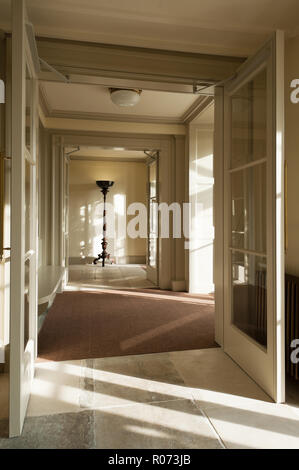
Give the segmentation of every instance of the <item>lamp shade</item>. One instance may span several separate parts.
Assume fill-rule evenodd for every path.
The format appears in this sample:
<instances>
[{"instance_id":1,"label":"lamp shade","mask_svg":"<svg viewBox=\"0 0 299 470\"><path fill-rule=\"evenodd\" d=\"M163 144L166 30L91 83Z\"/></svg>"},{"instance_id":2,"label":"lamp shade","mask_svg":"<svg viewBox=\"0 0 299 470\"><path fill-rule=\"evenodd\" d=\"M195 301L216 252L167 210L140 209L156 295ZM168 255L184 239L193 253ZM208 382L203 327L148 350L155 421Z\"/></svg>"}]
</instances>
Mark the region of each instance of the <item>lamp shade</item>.
<instances>
[{"instance_id":1,"label":"lamp shade","mask_svg":"<svg viewBox=\"0 0 299 470\"><path fill-rule=\"evenodd\" d=\"M114 183L113 181L103 180L97 180L96 183L98 187L102 190L107 190L111 187L112 187Z\"/></svg>"},{"instance_id":2,"label":"lamp shade","mask_svg":"<svg viewBox=\"0 0 299 470\"><path fill-rule=\"evenodd\" d=\"M110 90L110 94L112 102L118 106L123 107L131 107L136 105L139 101L142 90L134 89L123 89L111 88Z\"/></svg>"}]
</instances>

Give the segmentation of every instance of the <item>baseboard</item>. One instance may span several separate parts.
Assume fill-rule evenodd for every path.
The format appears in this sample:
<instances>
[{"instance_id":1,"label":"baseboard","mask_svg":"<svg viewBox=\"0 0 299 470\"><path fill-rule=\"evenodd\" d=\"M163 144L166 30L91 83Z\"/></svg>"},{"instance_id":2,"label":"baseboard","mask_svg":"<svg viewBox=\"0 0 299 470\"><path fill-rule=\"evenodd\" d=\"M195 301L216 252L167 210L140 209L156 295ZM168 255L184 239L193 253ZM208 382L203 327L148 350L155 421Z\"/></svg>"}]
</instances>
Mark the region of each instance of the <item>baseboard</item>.
<instances>
[{"instance_id":1,"label":"baseboard","mask_svg":"<svg viewBox=\"0 0 299 470\"><path fill-rule=\"evenodd\" d=\"M9 373L10 352L10 345L5 345L3 349L4 349L4 362L0 364L0 373Z\"/></svg>"},{"instance_id":2,"label":"baseboard","mask_svg":"<svg viewBox=\"0 0 299 470\"><path fill-rule=\"evenodd\" d=\"M0 373L4 373L5 361L5 348L1 343L0 348Z\"/></svg>"},{"instance_id":3,"label":"baseboard","mask_svg":"<svg viewBox=\"0 0 299 470\"><path fill-rule=\"evenodd\" d=\"M140 264L145 265L146 263L146 256L140 255L142 256L136 255L127 255L129 256L115 257L115 260L116 264Z\"/></svg>"},{"instance_id":4,"label":"baseboard","mask_svg":"<svg viewBox=\"0 0 299 470\"><path fill-rule=\"evenodd\" d=\"M186 291L186 281L184 280L172 280L171 283L171 290L175 292L182 292Z\"/></svg>"},{"instance_id":5,"label":"baseboard","mask_svg":"<svg viewBox=\"0 0 299 470\"><path fill-rule=\"evenodd\" d=\"M94 258L95 257L84 257L86 258L78 257L69 257L69 265L81 265L90 264L93 262Z\"/></svg>"},{"instance_id":6,"label":"baseboard","mask_svg":"<svg viewBox=\"0 0 299 470\"><path fill-rule=\"evenodd\" d=\"M206 285L196 286L197 287L191 286L190 285L189 290L188 292L192 294L206 294L206 295L210 294L214 294L215 290L215 288L214 284L204 284Z\"/></svg>"},{"instance_id":7,"label":"baseboard","mask_svg":"<svg viewBox=\"0 0 299 470\"><path fill-rule=\"evenodd\" d=\"M116 257L111 256L111 260L117 264L146 264L146 256L144 255L130 255L126 256ZM69 260L69 265L80 265L91 264L93 263L94 257L87 257L83 258L79 257L70 257Z\"/></svg>"}]
</instances>

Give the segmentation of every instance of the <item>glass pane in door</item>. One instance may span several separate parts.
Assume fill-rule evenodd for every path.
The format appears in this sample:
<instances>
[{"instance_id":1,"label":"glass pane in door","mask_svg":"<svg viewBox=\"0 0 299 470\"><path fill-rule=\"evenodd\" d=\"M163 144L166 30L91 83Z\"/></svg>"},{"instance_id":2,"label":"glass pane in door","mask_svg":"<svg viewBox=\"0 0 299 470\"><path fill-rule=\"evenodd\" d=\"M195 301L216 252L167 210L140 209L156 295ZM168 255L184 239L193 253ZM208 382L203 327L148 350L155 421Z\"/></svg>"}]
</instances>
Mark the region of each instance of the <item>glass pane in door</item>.
<instances>
[{"instance_id":1,"label":"glass pane in door","mask_svg":"<svg viewBox=\"0 0 299 470\"><path fill-rule=\"evenodd\" d=\"M251 80L235 92L231 97L231 114L232 118L231 137L231 167L235 168L266 157L267 127L267 72L265 68Z\"/></svg>"},{"instance_id":2,"label":"glass pane in door","mask_svg":"<svg viewBox=\"0 0 299 470\"><path fill-rule=\"evenodd\" d=\"M265 254L266 252L266 217L267 213L266 208L266 188L267 184L266 167L266 162L243 170L235 171L231 174L231 226L232 230L231 239L232 247L254 251Z\"/></svg>"},{"instance_id":3,"label":"glass pane in door","mask_svg":"<svg viewBox=\"0 0 299 470\"><path fill-rule=\"evenodd\" d=\"M158 219L157 196L157 162L153 161L149 167L149 227L148 250L148 255L149 265L154 268L158 267L157 266L157 259L158 225Z\"/></svg>"},{"instance_id":4,"label":"glass pane in door","mask_svg":"<svg viewBox=\"0 0 299 470\"><path fill-rule=\"evenodd\" d=\"M30 305L29 300L30 278L30 259L25 260L25 271L24 276L25 274L24 285L24 351L26 348L26 346L30 336L29 334L30 322Z\"/></svg>"},{"instance_id":5,"label":"glass pane in door","mask_svg":"<svg viewBox=\"0 0 299 470\"><path fill-rule=\"evenodd\" d=\"M267 91L267 71L264 69L252 79L235 91L231 96L231 144L230 167L231 221L231 286L232 312L231 316L232 324L253 339L262 346L267 346L267 223Z\"/></svg>"},{"instance_id":6,"label":"glass pane in door","mask_svg":"<svg viewBox=\"0 0 299 470\"><path fill-rule=\"evenodd\" d=\"M236 251L232 251L232 300L233 324L263 346L267 346L267 275L266 258L257 256L250 254L246 254Z\"/></svg>"},{"instance_id":7,"label":"glass pane in door","mask_svg":"<svg viewBox=\"0 0 299 470\"><path fill-rule=\"evenodd\" d=\"M30 153L31 145L31 138L32 116L32 99L33 95L32 86L32 79L27 65L26 68L26 103L25 112L26 110L25 117L25 137L26 147Z\"/></svg>"},{"instance_id":8,"label":"glass pane in door","mask_svg":"<svg viewBox=\"0 0 299 470\"><path fill-rule=\"evenodd\" d=\"M32 166L29 161L25 158L25 253L26 253L31 249L30 236L31 214L31 179L31 172Z\"/></svg>"}]
</instances>

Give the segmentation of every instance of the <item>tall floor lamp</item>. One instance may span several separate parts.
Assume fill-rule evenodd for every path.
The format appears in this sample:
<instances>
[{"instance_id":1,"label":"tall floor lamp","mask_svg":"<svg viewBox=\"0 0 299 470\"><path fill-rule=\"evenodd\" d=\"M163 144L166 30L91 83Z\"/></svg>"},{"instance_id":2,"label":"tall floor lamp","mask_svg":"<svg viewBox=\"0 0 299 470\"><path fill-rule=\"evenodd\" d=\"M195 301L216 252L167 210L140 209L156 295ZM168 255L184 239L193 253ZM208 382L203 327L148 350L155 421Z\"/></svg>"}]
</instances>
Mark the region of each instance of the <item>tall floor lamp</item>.
<instances>
[{"instance_id":1,"label":"tall floor lamp","mask_svg":"<svg viewBox=\"0 0 299 470\"><path fill-rule=\"evenodd\" d=\"M102 248L102 252L98 255L98 257L94 259L93 264L97 264L99 260L102 260L102 267L106 266L105 265L105 259L109 259L110 255L107 253L106 249L108 244L106 240L107 223L106 222L106 197L110 187L112 187L114 183L113 181L100 180L95 182L100 189L104 197L103 219L103 236L101 244Z\"/></svg>"}]
</instances>

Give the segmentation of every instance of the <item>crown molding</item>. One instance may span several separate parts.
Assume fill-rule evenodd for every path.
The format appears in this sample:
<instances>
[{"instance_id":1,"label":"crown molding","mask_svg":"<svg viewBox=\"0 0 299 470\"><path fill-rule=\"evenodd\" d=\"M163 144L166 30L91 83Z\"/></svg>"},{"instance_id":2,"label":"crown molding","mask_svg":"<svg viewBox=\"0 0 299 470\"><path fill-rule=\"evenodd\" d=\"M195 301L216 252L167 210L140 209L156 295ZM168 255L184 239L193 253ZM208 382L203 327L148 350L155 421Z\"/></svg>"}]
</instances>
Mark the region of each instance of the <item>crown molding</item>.
<instances>
[{"instance_id":1,"label":"crown molding","mask_svg":"<svg viewBox=\"0 0 299 470\"><path fill-rule=\"evenodd\" d=\"M127 162L142 163L146 163L146 157L142 158L136 158L132 157L132 158L128 157L124 158L120 157L112 157L114 156L108 157L104 157L98 156L100 157L92 156L76 156L74 155L70 157L70 161L87 161L96 162L98 161L103 162L101 161L107 162L105 161L114 162Z\"/></svg>"},{"instance_id":2,"label":"crown molding","mask_svg":"<svg viewBox=\"0 0 299 470\"><path fill-rule=\"evenodd\" d=\"M164 124L182 124L185 122L180 118L174 118L165 116L159 117L143 115L127 115L107 113L81 112L76 111L60 110L54 110L48 111L47 117L54 118L68 119L91 120L98 121L131 122L151 123Z\"/></svg>"},{"instance_id":3,"label":"crown molding","mask_svg":"<svg viewBox=\"0 0 299 470\"><path fill-rule=\"evenodd\" d=\"M49 117L49 116L51 112L51 108L44 88L40 83L39 88L39 105L44 115L44 117Z\"/></svg>"},{"instance_id":4,"label":"crown molding","mask_svg":"<svg viewBox=\"0 0 299 470\"><path fill-rule=\"evenodd\" d=\"M212 104L214 100L214 96L199 96L199 97L189 108L183 115L181 118L182 122L182 123L189 124L193 119L197 117Z\"/></svg>"}]
</instances>

